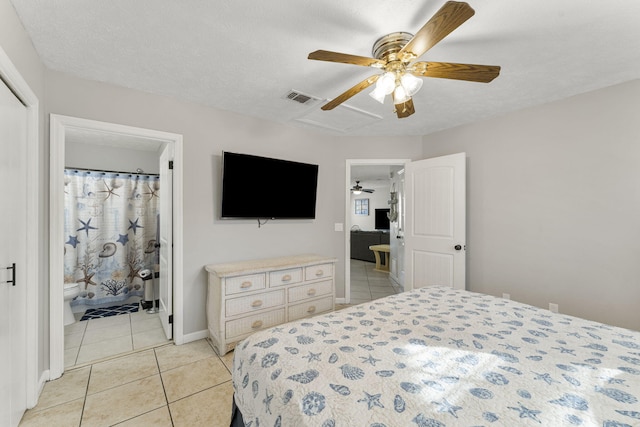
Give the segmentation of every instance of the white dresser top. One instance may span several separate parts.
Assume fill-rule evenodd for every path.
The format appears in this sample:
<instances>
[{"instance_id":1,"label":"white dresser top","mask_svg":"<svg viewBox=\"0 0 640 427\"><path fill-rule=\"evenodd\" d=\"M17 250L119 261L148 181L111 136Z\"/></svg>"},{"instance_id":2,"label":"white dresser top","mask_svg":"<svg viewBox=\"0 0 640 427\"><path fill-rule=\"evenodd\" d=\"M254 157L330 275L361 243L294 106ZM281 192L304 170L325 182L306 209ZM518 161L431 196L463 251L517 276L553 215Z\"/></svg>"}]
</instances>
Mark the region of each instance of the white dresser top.
<instances>
[{"instance_id":1,"label":"white dresser top","mask_svg":"<svg viewBox=\"0 0 640 427\"><path fill-rule=\"evenodd\" d=\"M211 264L204 267L210 273L216 274L219 277L224 277L233 276L241 274L248 274L284 269L291 267L297 267L309 265L314 265L327 262L335 262L336 258L327 257L313 254L308 254L304 255L299 255L264 259L218 264Z\"/></svg>"}]
</instances>

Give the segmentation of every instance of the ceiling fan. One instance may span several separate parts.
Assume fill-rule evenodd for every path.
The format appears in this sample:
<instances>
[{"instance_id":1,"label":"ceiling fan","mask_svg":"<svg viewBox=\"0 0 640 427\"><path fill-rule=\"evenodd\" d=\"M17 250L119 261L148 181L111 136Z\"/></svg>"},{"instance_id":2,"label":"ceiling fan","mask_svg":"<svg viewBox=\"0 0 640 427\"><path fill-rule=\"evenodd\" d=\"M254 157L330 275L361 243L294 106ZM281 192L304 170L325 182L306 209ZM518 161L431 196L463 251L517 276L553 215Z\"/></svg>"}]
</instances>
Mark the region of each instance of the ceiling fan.
<instances>
[{"instance_id":1,"label":"ceiling fan","mask_svg":"<svg viewBox=\"0 0 640 427\"><path fill-rule=\"evenodd\" d=\"M356 185L355 185L351 188L351 192L354 194L358 195L364 192L367 193L372 193L376 190L372 189L366 189L359 185L360 181L356 180Z\"/></svg>"},{"instance_id":2,"label":"ceiling fan","mask_svg":"<svg viewBox=\"0 0 640 427\"><path fill-rule=\"evenodd\" d=\"M499 75L500 66L479 65L437 62L413 62L476 13L466 2L447 1L435 14L415 35L405 32L394 32L381 37L374 43L372 51L373 58L322 50L318 50L309 54L308 59L351 64L371 67L379 69L381 73L369 77L352 87L321 107L325 111L334 108L363 90L376 83L376 87L369 95L383 104L386 95L391 95L398 118L408 117L415 112L412 97L420 88L423 82L419 77L428 77L452 79L488 83Z\"/></svg>"}]
</instances>

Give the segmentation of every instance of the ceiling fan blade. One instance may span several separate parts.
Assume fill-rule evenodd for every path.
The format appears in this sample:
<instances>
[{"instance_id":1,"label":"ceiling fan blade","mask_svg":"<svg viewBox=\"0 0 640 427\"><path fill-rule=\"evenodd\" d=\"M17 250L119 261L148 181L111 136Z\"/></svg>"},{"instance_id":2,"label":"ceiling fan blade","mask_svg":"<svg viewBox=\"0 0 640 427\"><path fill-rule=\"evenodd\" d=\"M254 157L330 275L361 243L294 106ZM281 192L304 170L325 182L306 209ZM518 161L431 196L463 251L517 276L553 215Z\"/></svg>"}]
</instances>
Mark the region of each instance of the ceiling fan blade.
<instances>
[{"instance_id":1,"label":"ceiling fan blade","mask_svg":"<svg viewBox=\"0 0 640 427\"><path fill-rule=\"evenodd\" d=\"M363 189L362 191L366 193L372 193L376 190L370 189Z\"/></svg>"},{"instance_id":2,"label":"ceiling fan blade","mask_svg":"<svg viewBox=\"0 0 640 427\"><path fill-rule=\"evenodd\" d=\"M396 112L398 118L404 118L409 116L415 113L414 105L413 102L412 98L409 98L406 102L398 104L395 104Z\"/></svg>"},{"instance_id":3,"label":"ceiling fan blade","mask_svg":"<svg viewBox=\"0 0 640 427\"><path fill-rule=\"evenodd\" d=\"M480 65L437 62L417 62L412 65L413 70L412 74L422 77L427 77L451 79L487 83L489 83L499 75L501 68L500 66Z\"/></svg>"},{"instance_id":4,"label":"ceiling fan blade","mask_svg":"<svg viewBox=\"0 0 640 427\"><path fill-rule=\"evenodd\" d=\"M385 62L381 60L373 58L354 55L341 53L322 50L318 50L308 54L308 59L325 61L350 64L362 66L371 66L379 68L385 65Z\"/></svg>"},{"instance_id":5,"label":"ceiling fan blade","mask_svg":"<svg viewBox=\"0 0 640 427\"><path fill-rule=\"evenodd\" d=\"M397 57L406 62L416 59L422 55L467 20L474 15L475 11L465 2L448 1L436 13L415 35L398 53Z\"/></svg>"},{"instance_id":6,"label":"ceiling fan blade","mask_svg":"<svg viewBox=\"0 0 640 427\"><path fill-rule=\"evenodd\" d=\"M363 90L370 86L376 82L381 75L377 74L369 77L354 86L341 94L326 104L321 107L321 109L326 111L334 108L358 93Z\"/></svg>"}]
</instances>

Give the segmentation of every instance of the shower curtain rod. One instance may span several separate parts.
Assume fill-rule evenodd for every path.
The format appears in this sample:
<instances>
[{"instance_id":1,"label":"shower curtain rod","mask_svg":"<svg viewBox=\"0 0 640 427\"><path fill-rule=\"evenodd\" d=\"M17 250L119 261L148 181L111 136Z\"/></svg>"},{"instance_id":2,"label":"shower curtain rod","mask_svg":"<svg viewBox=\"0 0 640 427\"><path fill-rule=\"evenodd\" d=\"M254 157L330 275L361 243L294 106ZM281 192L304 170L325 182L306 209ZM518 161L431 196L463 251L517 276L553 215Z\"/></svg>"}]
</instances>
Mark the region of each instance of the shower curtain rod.
<instances>
[{"instance_id":1,"label":"shower curtain rod","mask_svg":"<svg viewBox=\"0 0 640 427\"><path fill-rule=\"evenodd\" d=\"M140 173L136 172L120 171L105 170L90 168L85 168L71 167L65 166L65 169L74 170L93 172L108 173L122 174L131 175L140 175L155 176L159 176L159 174L149 173L143 173L145 172Z\"/></svg>"}]
</instances>

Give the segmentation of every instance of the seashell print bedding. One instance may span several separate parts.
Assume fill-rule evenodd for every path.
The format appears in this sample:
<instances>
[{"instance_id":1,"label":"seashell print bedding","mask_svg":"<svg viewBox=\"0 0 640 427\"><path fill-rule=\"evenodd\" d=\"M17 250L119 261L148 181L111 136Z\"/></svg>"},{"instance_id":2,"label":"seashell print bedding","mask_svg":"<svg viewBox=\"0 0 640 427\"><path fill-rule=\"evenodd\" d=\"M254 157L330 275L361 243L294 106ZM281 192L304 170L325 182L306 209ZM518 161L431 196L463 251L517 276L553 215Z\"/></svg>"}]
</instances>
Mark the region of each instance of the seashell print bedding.
<instances>
[{"instance_id":1,"label":"seashell print bedding","mask_svg":"<svg viewBox=\"0 0 640 427\"><path fill-rule=\"evenodd\" d=\"M407 292L332 313L282 325L254 334L237 345L234 356L233 381L235 400L247 426L395 427L400 426L436 427L449 426L640 426L640 333L560 314L512 301L446 287L430 287Z\"/></svg>"}]
</instances>

